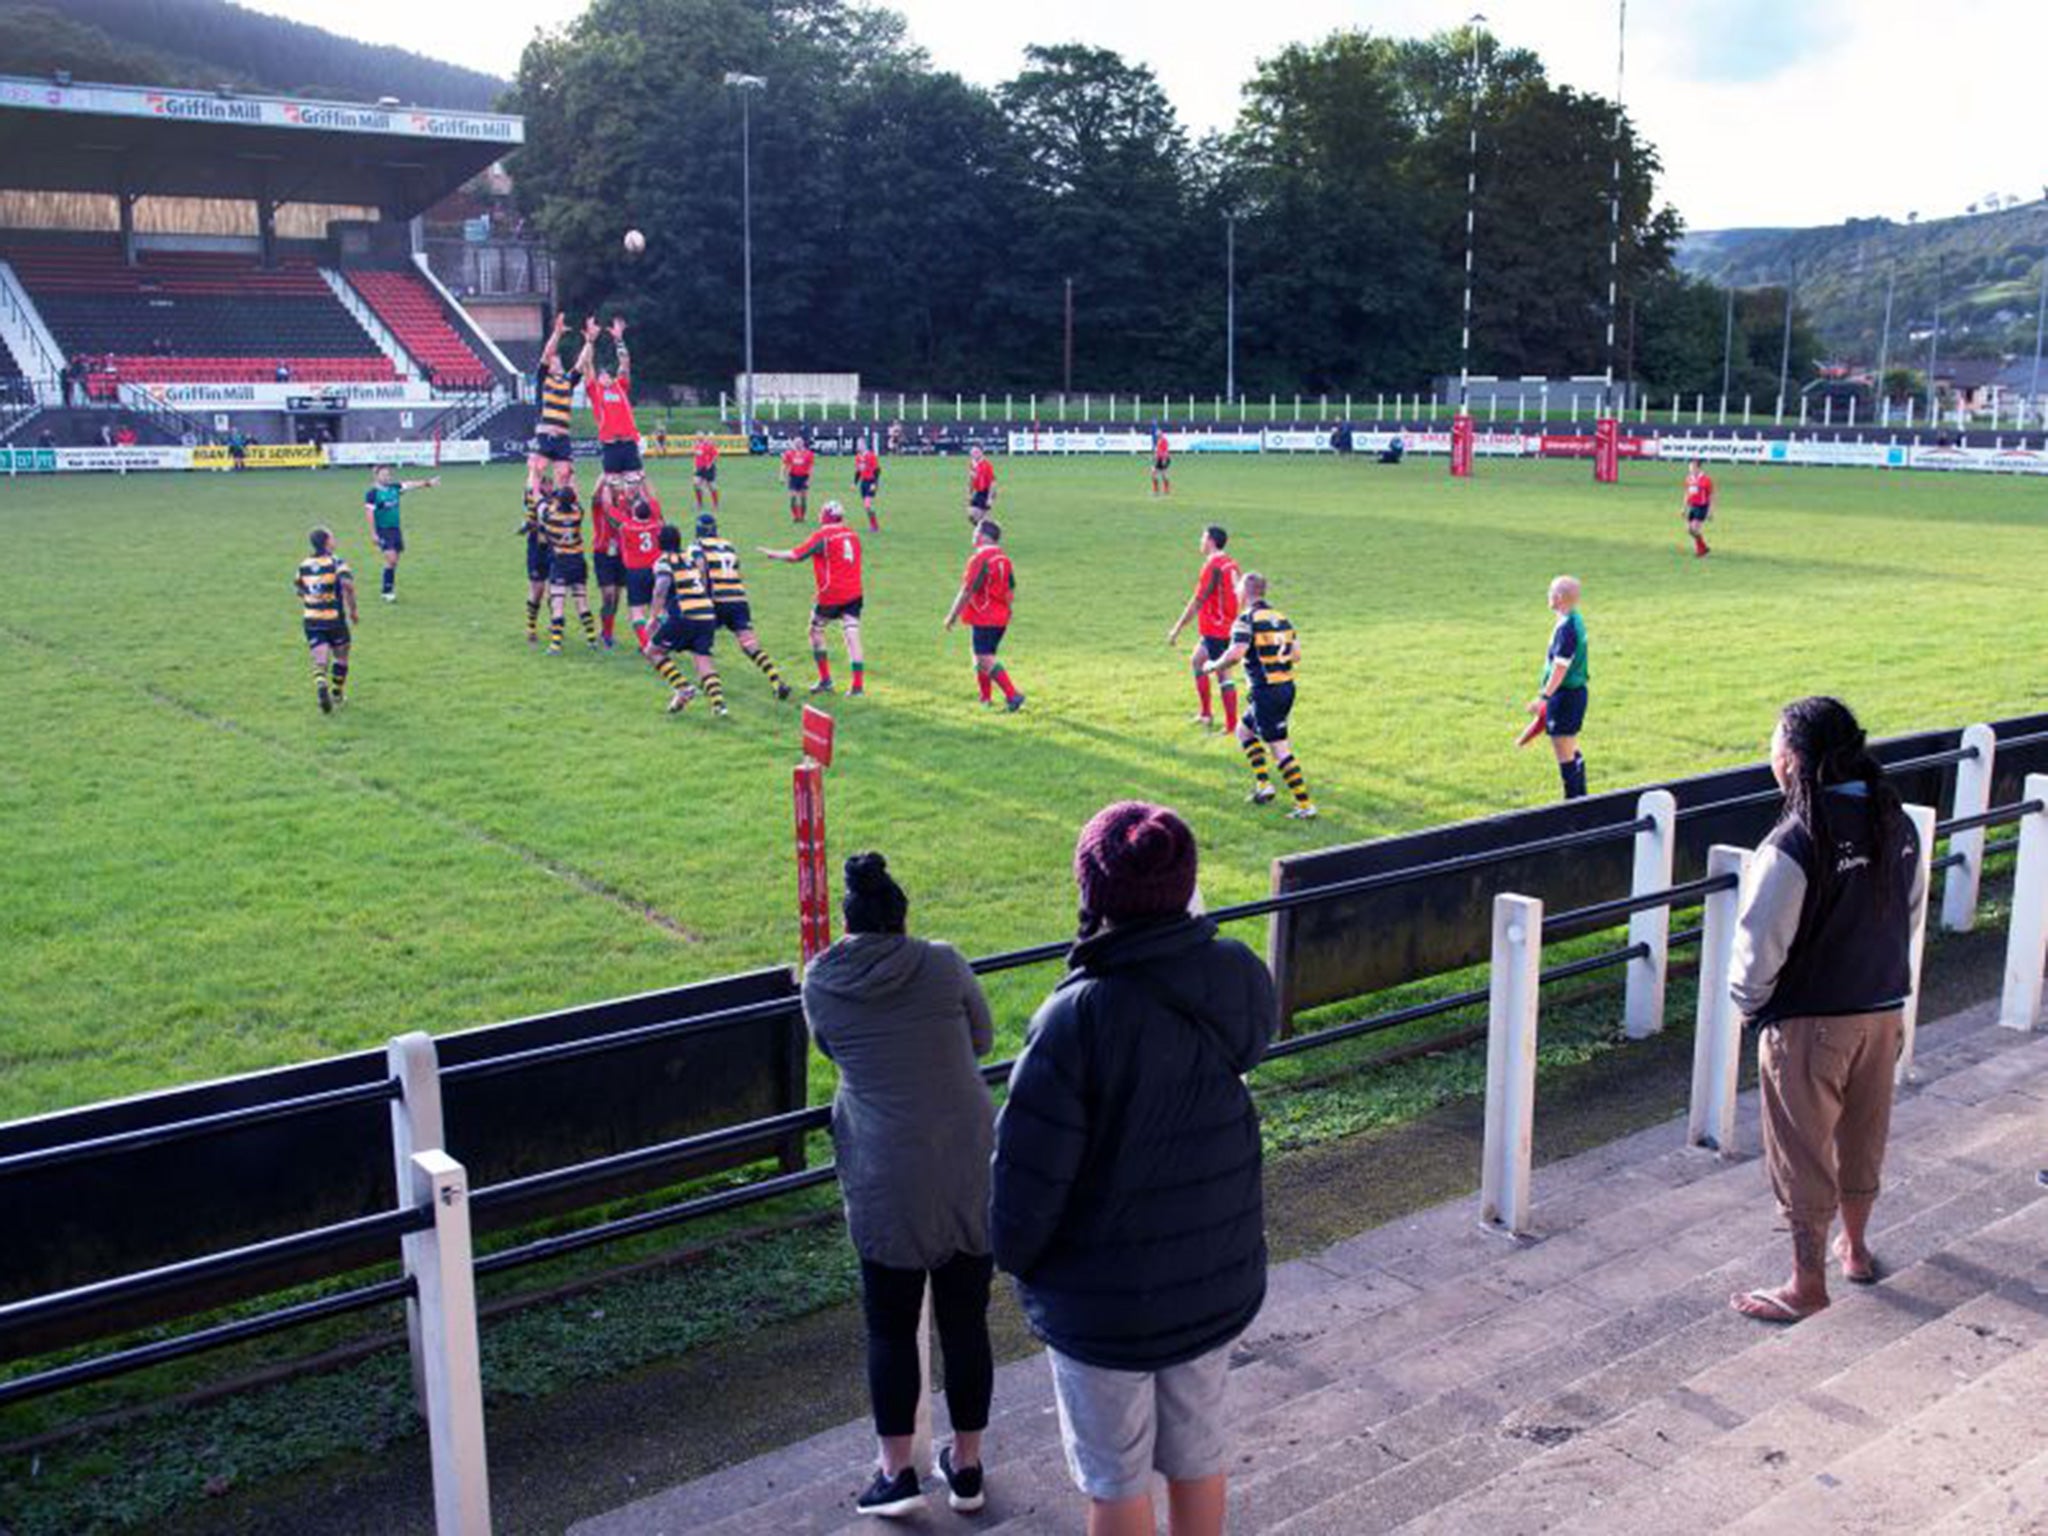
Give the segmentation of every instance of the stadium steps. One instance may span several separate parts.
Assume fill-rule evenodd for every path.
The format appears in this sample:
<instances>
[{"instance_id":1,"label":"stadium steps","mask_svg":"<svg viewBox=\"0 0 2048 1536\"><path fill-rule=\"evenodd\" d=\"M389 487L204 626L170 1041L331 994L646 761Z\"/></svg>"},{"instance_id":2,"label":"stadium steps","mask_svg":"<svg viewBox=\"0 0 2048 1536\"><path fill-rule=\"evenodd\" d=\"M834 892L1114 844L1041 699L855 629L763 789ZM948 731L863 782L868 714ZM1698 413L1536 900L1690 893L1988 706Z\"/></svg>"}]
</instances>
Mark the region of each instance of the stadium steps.
<instances>
[{"instance_id":1,"label":"stadium steps","mask_svg":"<svg viewBox=\"0 0 2048 1536\"><path fill-rule=\"evenodd\" d=\"M1283 1533L1632 1532L1658 1530L2048 1531L2048 1319L2048 1204L2033 1172L2048 1151L2048 1039L1998 1030L1987 1006L1921 1030L1919 1083L1902 1094L1872 1241L1887 1274L1875 1288L1835 1285L1833 1308L1789 1330L1748 1322L1726 1309L1729 1292L1782 1279L1788 1254L1754 1156L1730 1163L1684 1148L1678 1121L1538 1170L1535 1241L1517 1244L1478 1229L1469 1197L1274 1268L1268 1303L1233 1359L1231 1530ZM578 1536L864 1532L891 1528L850 1512L873 1448L866 1424L854 1423L574 1526ZM1001 1368L989 1440L990 1508L971 1520L947 1512L940 1493L916 1530L1073 1531L1081 1506L1063 1468L1046 1364L1036 1355ZM1744 1098L1741 1147L1758 1145L1754 1094Z\"/></svg>"}]
</instances>

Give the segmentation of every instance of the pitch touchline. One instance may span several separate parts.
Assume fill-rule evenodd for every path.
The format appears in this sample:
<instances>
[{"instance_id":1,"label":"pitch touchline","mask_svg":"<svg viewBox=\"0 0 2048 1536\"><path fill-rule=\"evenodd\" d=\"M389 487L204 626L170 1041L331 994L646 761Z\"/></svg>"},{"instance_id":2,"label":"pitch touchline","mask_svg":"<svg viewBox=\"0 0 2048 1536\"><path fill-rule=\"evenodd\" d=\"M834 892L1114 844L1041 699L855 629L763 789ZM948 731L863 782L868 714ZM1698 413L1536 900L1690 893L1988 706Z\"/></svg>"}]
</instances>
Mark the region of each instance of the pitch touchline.
<instances>
[{"instance_id":1,"label":"pitch touchline","mask_svg":"<svg viewBox=\"0 0 2048 1536\"><path fill-rule=\"evenodd\" d=\"M155 685L120 677L118 681L154 701L214 728L237 735L294 762L304 764L335 783L383 797L478 844L508 854L588 894L603 899L689 943L703 942L701 936L658 908L600 879L528 846L478 826L381 782L295 752L286 744L227 717L217 715ZM61 652L54 644L0 622L0 632L77 670L93 671L103 682L111 675L90 662Z\"/></svg>"}]
</instances>

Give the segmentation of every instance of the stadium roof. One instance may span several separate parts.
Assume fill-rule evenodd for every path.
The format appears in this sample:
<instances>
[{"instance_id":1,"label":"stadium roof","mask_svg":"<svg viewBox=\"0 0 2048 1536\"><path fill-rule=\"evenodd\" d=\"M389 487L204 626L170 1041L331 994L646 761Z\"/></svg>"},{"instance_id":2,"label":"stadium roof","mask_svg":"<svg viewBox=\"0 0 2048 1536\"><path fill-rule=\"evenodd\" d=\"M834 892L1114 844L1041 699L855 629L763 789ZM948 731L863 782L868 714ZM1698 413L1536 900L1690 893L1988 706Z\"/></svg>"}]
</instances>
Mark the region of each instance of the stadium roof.
<instances>
[{"instance_id":1,"label":"stadium roof","mask_svg":"<svg viewBox=\"0 0 2048 1536\"><path fill-rule=\"evenodd\" d=\"M513 116L385 104L339 103L279 97L0 76L0 186L10 190L84 192L377 206L397 219L416 215L524 141L523 119Z\"/></svg>"}]
</instances>

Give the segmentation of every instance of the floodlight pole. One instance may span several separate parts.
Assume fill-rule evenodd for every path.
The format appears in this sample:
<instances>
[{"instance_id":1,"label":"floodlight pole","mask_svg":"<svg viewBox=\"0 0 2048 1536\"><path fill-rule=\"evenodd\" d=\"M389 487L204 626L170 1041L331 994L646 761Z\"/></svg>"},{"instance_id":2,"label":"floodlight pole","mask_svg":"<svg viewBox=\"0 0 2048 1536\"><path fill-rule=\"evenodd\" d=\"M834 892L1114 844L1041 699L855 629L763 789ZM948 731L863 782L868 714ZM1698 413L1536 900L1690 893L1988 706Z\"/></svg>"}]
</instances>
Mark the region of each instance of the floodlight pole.
<instances>
[{"instance_id":1,"label":"floodlight pole","mask_svg":"<svg viewBox=\"0 0 2048 1536\"><path fill-rule=\"evenodd\" d=\"M1465 226L1464 281L1461 327L1461 360L1458 403L1459 412L1466 410L1469 399L1470 361L1473 299L1477 156L1477 133L1480 98L1480 32L1486 20L1484 14L1474 13L1469 20L1472 36L1468 117L1468 170Z\"/></svg>"},{"instance_id":2,"label":"floodlight pole","mask_svg":"<svg viewBox=\"0 0 2048 1536\"><path fill-rule=\"evenodd\" d=\"M2037 307L2036 343L2031 374L2029 407L2042 413L2048 419L2048 411L2043 408L2041 390L2044 334L2048 334L2048 255L2044 255L2041 291Z\"/></svg>"},{"instance_id":3,"label":"floodlight pole","mask_svg":"<svg viewBox=\"0 0 2048 1536\"><path fill-rule=\"evenodd\" d=\"M1724 324L1724 360L1720 393L1724 406L1729 393L1731 377L1732 343L1736 289L1731 285L1726 291L1726 314Z\"/></svg>"},{"instance_id":4,"label":"floodlight pole","mask_svg":"<svg viewBox=\"0 0 2048 1536\"><path fill-rule=\"evenodd\" d=\"M1927 418L1931 426L1939 427L1936 375L1942 292L1945 277L1942 258L1937 255L1937 278L1930 335L1927 377Z\"/></svg>"},{"instance_id":5,"label":"floodlight pole","mask_svg":"<svg viewBox=\"0 0 2048 1536\"><path fill-rule=\"evenodd\" d=\"M1778 395L1780 415L1786 409L1788 401L1789 373L1789 359L1792 333L1794 288L1796 284L1796 266L1785 286L1785 306L1781 352L1781 371Z\"/></svg>"},{"instance_id":6,"label":"floodlight pole","mask_svg":"<svg viewBox=\"0 0 2048 1536\"><path fill-rule=\"evenodd\" d=\"M742 430L750 432L754 417L755 399L754 329L752 284L750 130L750 103L752 93L765 88L766 78L737 72L726 72L723 84L740 92L743 120L743 291L744 375L742 397Z\"/></svg>"},{"instance_id":7,"label":"floodlight pole","mask_svg":"<svg viewBox=\"0 0 2048 1536\"><path fill-rule=\"evenodd\" d=\"M1618 309L1619 248L1622 185L1621 168L1623 113L1623 90L1625 71L1626 0L1618 0L1617 82L1614 110L1610 211L1609 277L1605 341L1606 351L1605 384L1603 402L1608 415L1614 412L1616 328Z\"/></svg>"},{"instance_id":8,"label":"floodlight pole","mask_svg":"<svg viewBox=\"0 0 2048 1536\"><path fill-rule=\"evenodd\" d=\"M1063 359L1063 395L1062 410L1066 409L1064 396L1071 393L1073 374L1073 278L1069 276L1064 279Z\"/></svg>"},{"instance_id":9,"label":"floodlight pole","mask_svg":"<svg viewBox=\"0 0 2048 1536\"><path fill-rule=\"evenodd\" d=\"M1895 262L1888 275L1887 286L1874 393L1874 401L1878 402L1878 417L1881 423L1888 423L1889 403L1885 385L1885 377L1888 366L1889 336L1893 315L1896 268Z\"/></svg>"},{"instance_id":10,"label":"floodlight pole","mask_svg":"<svg viewBox=\"0 0 2048 1536\"><path fill-rule=\"evenodd\" d=\"M1236 341L1235 246L1235 235L1238 213L1234 210L1225 215L1226 231L1226 400L1236 400L1235 347Z\"/></svg>"}]
</instances>

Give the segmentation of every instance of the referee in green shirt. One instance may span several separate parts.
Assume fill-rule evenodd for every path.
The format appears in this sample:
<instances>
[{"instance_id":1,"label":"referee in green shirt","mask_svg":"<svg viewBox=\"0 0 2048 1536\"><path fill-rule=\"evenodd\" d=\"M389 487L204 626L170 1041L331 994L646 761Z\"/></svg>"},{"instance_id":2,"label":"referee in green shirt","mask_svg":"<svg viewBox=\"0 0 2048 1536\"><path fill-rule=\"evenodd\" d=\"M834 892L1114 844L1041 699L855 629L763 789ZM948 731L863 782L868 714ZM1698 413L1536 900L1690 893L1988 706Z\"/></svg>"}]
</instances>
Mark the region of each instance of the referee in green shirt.
<instances>
[{"instance_id":1,"label":"referee in green shirt","mask_svg":"<svg viewBox=\"0 0 2048 1536\"><path fill-rule=\"evenodd\" d=\"M1554 750L1566 800L1580 798L1587 794L1586 766L1578 744L1588 705L1589 660L1586 625L1579 609L1581 586L1576 578L1565 574L1554 579L1549 587L1548 606L1557 617L1546 655L1546 663L1538 695L1528 706L1530 714L1539 718Z\"/></svg>"},{"instance_id":2,"label":"referee in green shirt","mask_svg":"<svg viewBox=\"0 0 2048 1536\"><path fill-rule=\"evenodd\" d=\"M439 475L423 480L394 481L392 465L383 464L374 467L372 484L365 494L366 516L375 542L383 558L382 593L385 602L396 602L395 585L397 567L404 548L401 514L401 496L408 491L436 488L440 483Z\"/></svg>"}]
</instances>

